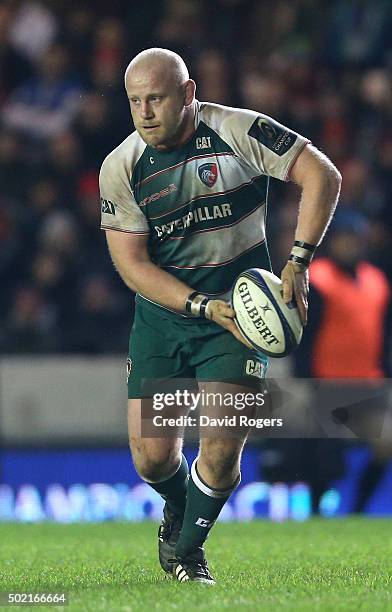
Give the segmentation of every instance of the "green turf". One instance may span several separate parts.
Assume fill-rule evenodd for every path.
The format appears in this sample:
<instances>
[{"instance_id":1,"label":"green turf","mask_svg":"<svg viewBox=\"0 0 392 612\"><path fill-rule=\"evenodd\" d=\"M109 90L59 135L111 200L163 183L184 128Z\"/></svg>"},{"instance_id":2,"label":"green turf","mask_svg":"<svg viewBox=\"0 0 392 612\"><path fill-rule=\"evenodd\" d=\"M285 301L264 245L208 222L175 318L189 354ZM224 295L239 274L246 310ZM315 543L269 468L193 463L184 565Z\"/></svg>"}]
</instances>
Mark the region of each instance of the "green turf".
<instances>
[{"instance_id":1,"label":"green turf","mask_svg":"<svg viewBox=\"0 0 392 612\"><path fill-rule=\"evenodd\" d=\"M337 520L313 520L302 524L290 522L278 524L262 521L240 524L217 524L207 546L208 558L218 583L215 587L186 583L177 583L166 578L159 568L156 553L156 525L151 523L132 524L58 525L52 524L28 525L0 524L0 591L68 591L70 599L69 611L132 611L175 610L189 612L196 610L263 610L275 612L281 610L315 611L368 610L392 611L392 520L350 519ZM33 609L48 610L55 608L39 606ZM27 609L13 606L10 610Z\"/></svg>"}]
</instances>

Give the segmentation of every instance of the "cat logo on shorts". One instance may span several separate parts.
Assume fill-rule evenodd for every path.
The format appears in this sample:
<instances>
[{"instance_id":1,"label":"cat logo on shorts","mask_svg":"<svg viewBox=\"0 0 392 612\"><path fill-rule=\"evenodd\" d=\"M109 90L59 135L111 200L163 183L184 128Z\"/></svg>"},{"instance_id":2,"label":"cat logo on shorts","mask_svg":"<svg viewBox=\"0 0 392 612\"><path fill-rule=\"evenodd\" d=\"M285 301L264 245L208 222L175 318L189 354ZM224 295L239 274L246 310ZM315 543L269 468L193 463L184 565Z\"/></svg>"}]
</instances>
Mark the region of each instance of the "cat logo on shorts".
<instances>
[{"instance_id":1,"label":"cat logo on shorts","mask_svg":"<svg viewBox=\"0 0 392 612\"><path fill-rule=\"evenodd\" d=\"M132 361L128 356L127 360L126 365L127 363L127 383L128 381L131 373L132 365Z\"/></svg>"},{"instance_id":2,"label":"cat logo on shorts","mask_svg":"<svg viewBox=\"0 0 392 612\"><path fill-rule=\"evenodd\" d=\"M261 379L263 378L264 374L265 367L263 363L249 359L248 359L246 363L245 370L246 374L257 377Z\"/></svg>"}]
</instances>

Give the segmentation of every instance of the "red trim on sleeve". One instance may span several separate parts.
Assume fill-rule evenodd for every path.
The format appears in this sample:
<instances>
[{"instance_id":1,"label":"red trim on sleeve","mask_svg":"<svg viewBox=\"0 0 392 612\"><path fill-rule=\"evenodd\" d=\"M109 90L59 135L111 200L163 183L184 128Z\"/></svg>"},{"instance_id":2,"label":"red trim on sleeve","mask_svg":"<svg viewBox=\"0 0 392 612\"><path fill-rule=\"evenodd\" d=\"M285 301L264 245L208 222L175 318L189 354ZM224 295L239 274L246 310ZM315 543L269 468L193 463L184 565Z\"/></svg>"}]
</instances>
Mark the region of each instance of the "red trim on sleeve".
<instances>
[{"instance_id":1,"label":"red trim on sleeve","mask_svg":"<svg viewBox=\"0 0 392 612\"><path fill-rule=\"evenodd\" d=\"M110 230L133 234L140 235L149 235L150 232L149 231L145 232L139 231L135 231L118 228L104 225L101 225L101 229L104 230Z\"/></svg>"},{"instance_id":2,"label":"red trim on sleeve","mask_svg":"<svg viewBox=\"0 0 392 612\"><path fill-rule=\"evenodd\" d=\"M291 161L286 173L284 180L289 181L290 180L290 176L292 169L300 154L308 144L311 144L311 141L307 140L307 141L303 143L303 146L299 148L294 157Z\"/></svg>"}]
</instances>

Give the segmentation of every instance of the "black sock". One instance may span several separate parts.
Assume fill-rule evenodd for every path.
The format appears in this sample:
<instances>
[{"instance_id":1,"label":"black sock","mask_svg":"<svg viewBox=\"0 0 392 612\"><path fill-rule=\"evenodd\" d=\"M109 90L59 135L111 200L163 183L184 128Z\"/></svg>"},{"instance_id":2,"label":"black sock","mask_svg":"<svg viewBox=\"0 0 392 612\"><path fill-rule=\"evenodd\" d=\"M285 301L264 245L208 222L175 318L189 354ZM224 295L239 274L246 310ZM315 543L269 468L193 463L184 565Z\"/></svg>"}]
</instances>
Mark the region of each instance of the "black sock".
<instances>
[{"instance_id":1,"label":"black sock","mask_svg":"<svg viewBox=\"0 0 392 612\"><path fill-rule=\"evenodd\" d=\"M187 485L189 474L188 464L184 455L182 453L182 459L178 469L169 479L159 482L147 482L151 487L160 494L162 498L166 501L168 509L178 516L182 518L184 514L186 502L187 489Z\"/></svg>"},{"instance_id":2,"label":"black sock","mask_svg":"<svg viewBox=\"0 0 392 612\"><path fill-rule=\"evenodd\" d=\"M225 489L213 489L203 482L198 474L195 461L192 466L187 491L187 499L182 530L176 548L176 555L180 558L185 558L198 548L202 546L208 535L221 510L233 491L240 482L240 475L232 487Z\"/></svg>"}]
</instances>

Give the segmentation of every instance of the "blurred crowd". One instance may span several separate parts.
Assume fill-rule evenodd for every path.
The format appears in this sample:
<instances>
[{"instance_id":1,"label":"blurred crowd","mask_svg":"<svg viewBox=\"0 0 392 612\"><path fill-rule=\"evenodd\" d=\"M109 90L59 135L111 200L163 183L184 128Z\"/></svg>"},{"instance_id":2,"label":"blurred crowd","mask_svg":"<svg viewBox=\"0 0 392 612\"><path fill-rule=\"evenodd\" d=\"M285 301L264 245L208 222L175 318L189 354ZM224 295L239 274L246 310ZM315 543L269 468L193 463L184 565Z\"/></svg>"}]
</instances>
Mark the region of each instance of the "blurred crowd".
<instances>
[{"instance_id":1,"label":"blurred crowd","mask_svg":"<svg viewBox=\"0 0 392 612\"><path fill-rule=\"evenodd\" d=\"M392 281L392 217L391 194L392 138L391 49L392 3L387 0L162 0L143 2L130 0L78 0L3 0L0 9L0 353L60 352L97 354L125 352L133 309L132 296L112 270L100 224L97 172L105 156L133 130L122 75L129 60L143 48L163 45L183 55L198 86L197 99L254 109L269 115L308 137L333 160L344 176L340 206L361 211L369 220L367 240L369 260L381 267ZM298 206L298 189L273 180L270 191L268 234L275 271L279 271L291 247Z\"/></svg>"}]
</instances>

